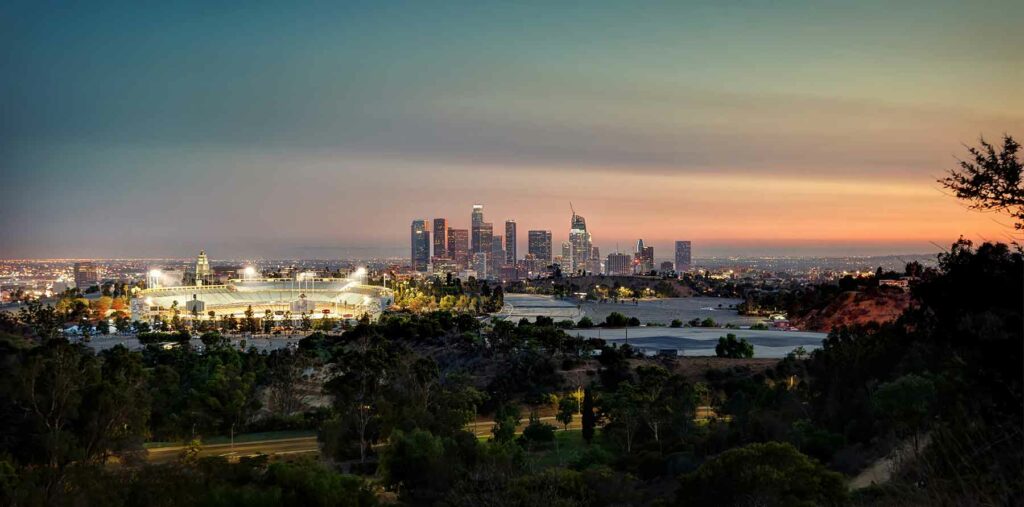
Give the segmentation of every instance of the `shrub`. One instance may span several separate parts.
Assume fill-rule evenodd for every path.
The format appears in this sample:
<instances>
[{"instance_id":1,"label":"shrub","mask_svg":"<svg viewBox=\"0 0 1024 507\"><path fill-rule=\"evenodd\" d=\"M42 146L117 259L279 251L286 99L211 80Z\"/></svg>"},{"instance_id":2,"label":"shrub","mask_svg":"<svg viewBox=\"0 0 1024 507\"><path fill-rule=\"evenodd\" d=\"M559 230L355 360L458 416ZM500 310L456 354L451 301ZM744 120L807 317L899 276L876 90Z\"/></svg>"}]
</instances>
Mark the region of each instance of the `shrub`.
<instances>
[{"instance_id":1,"label":"shrub","mask_svg":"<svg viewBox=\"0 0 1024 507\"><path fill-rule=\"evenodd\" d=\"M788 443L769 442L753 444L728 450L704 463L694 472L681 477L679 490L677 494L677 504L702 506L737 505L751 504L756 499L758 505L775 506L799 506L838 505L846 502L847 491L844 479L840 474L828 470L818 462L801 453Z\"/></svg>"}]
</instances>

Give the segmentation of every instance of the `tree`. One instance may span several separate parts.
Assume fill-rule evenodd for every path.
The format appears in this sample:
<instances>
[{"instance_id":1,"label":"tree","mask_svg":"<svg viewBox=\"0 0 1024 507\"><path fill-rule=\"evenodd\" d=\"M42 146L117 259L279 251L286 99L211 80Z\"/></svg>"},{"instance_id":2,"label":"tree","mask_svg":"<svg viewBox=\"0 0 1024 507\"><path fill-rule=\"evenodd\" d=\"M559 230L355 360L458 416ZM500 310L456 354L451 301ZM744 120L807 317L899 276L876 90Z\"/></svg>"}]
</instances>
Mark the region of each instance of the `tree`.
<instances>
[{"instance_id":1,"label":"tree","mask_svg":"<svg viewBox=\"0 0 1024 507\"><path fill-rule=\"evenodd\" d=\"M594 325L593 321L588 316L584 316L577 322L576 327L583 329L588 329L593 327Z\"/></svg>"},{"instance_id":2,"label":"tree","mask_svg":"<svg viewBox=\"0 0 1024 507\"><path fill-rule=\"evenodd\" d=\"M617 312L611 312L607 317L606 315L605 324L608 327L626 327L629 321L627 317L621 313Z\"/></svg>"},{"instance_id":3,"label":"tree","mask_svg":"<svg viewBox=\"0 0 1024 507\"><path fill-rule=\"evenodd\" d=\"M226 347L229 343L228 339L216 331L211 331L200 336L200 339L203 344L208 350L218 348Z\"/></svg>"},{"instance_id":4,"label":"tree","mask_svg":"<svg viewBox=\"0 0 1024 507\"><path fill-rule=\"evenodd\" d=\"M523 431L521 441L531 446L534 444L545 444L554 441L554 435L555 427L549 424L543 423L536 412L532 412L529 417L529 421Z\"/></svg>"},{"instance_id":5,"label":"tree","mask_svg":"<svg viewBox=\"0 0 1024 507\"><path fill-rule=\"evenodd\" d=\"M519 409L516 405L509 403L500 405L495 414L494 425L492 428L492 432L494 440L500 443L504 443L511 442L514 438L516 429L521 421L521 417Z\"/></svg>"},{"instance_id":6,"label":"tree","mask_svg":"<svg viewBox=\"0 0 1024 507\"><path fill-rule=\"evenodd\" d=\"M736 358L752 358L754 353L753 346L745 338L737 339L734 333L729 333L724 337L720 337L715 349L717 357Z\"/></svg>"},{"instance_id":7,"label":"tree","mask_svg":"<svg viewBox=\"0 0 1024 507\"><path fill-rule=\"evenodd\" d=\"M431 504L435 497L447 490L452 479L452 469L445 461L445 452L443 440L427 431L419 429L415 429L409 432L396 431L391 437L390 445L385 448L382 454L380 465L385 484L398 490L400 497L416 505Z\"/></svg>"},{"instance_id":8,"label":"tree","mask_svg":"<svg viewBox=\"0 0 1024 507\"><path fill-rule=\"evenodd\" d=\"M1015 222L1014 227L1018 230L1024 229L1024 181L1022 181L1022 163L1018 155L1021 146L1009 135L1003 135L1003 147L998 149L981 138L979 147L968 147L969 159L958 161L959 168L950 170L947 177L937 180L945 187L955 192L956 197L969 201L972 209L1005 213L1011 216Z\"/></svg>"},{"instance_id":9,"label":"tree","mask_svg":"<svg viewBox=\"0 0 1024 507\"><path fill-rule=\"evenodd\" d=\"M913 374L907 374L891 382L881 384L872 396L872 405L881 420L886 421L889 427L900 436L910 436L913 441L915 452L919 449L918 435L926 426L936 400L936 391L934 383L929 379Z\"/></svg>"},{"instance_id":10,"label":"tree","mask_svg":"<svg viewBox=\"0 0 1024 507\"><path fill-rule=\"evenodd\" d=\"M576 398L569 396L565 396L559 400L558 407L558 412L556 416L556 419L563 424L565 430L567 430L573 419L574 414L580 409L579 403Z\"/></svg>"},{"instance_id":11,"label":"tree","mask_svg":"<svg viewBox=\"0 0 1024 507\"><path fill-rule=\"evenodd\" d=\"M583 438L589 445L592 441L596 424L596 417L594 411L594 403L593 396L590 386L584 389L584 395L582 403L582 412L581 416L582 432Z\"/></svg>"},{"instance_id":12,"label":"tree","mask_svg":"<svg viewBox=\"0 0 1024 507\"><path fill-rule=\"evenodd\" d=\"M846 483L840 474L828 470L818 462L801 453L788 443L769 442L750 444L743 447L730 449L707 461L695 471L681 477L676 499L678 505L714 506L728 505L799 506L838 505L846 503Z\"/></svg>"},{"instance_id":13,"label":"tree","mask_svg":"<svg viewBox=\"0 0 1024 507\"><path fill-rule=\"evenodd\" d=\"M248 333L254 333L258 331L257 321L254 316L254 312L251 305L247 307L244 313L244 318L243 322L242 331Z\"/></svg>"},{"instance_id":14,"label":"tree","mask_svg":"<svg viewBox=\"0 0 1024 507\"><path fill-rule=\"evenodd\" d=\"M334 397L334 408L347 424L351 424L354 436L358 439L360 461L365 462L367 453L375 439L370 430L380 422L380 407L386 387L388 372L395 361L380 342L370 342L361 348L348 350L341 353L335 362L336 376L325 385L325 390ZM337 444L334 448L344 448Z\"/></svg>"},{"instance_id":15,"label":"tree","mask_svg":"<svg viewBox=\"0 0 1024 507\"><path fill-rule=\"evenodd\" d=\"M272 331L274 324L274 318L272 310L266 309L264 313L263 324L263 332L268 334Z\"/></svg>"},{"instance_id":16,"label":"tree","mask_svg":"<svg viewBox=\"0 0 1024 507\"><path fill-rule=\"evenodd\" d=\"M276 353L273 357L275 361L272 366L270 372L269 398L271 402L273 410L280 415L287 416L301 411L307 407L305 392L304 370L309 363L308 356L284 350Z\"/></svg>"},{"instance_id":17,"label":"tree","mask_svg":"<svg viewBox=\"0 0 1024 507\"><path fill-rule=\"evenodd\" d=\"M148 403L143 386L145 378L140 356L120 346L105 352L102 361L84 347L68 344L64 339L51 341L27 351L17 360L15 369L4 372L0 411L6 414L4 424L21 436L14 446L4 438L0 452L8 454L23 465L41 468L42 489L48 499L60 494L66 479L75 464L103 464L112 455L125 456L140 451L143 438L147 431Z\"/></svg>"}]
</instances>

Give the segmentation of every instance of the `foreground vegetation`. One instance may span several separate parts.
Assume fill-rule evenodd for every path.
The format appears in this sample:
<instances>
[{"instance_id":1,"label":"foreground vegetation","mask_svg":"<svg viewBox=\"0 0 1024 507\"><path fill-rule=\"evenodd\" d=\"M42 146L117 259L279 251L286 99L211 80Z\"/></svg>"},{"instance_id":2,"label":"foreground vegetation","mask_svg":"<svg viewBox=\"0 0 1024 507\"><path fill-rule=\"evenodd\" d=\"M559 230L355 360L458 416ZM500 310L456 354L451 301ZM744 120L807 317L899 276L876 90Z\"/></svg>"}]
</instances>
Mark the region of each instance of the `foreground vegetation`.
<instances>
[{"instance_id":1,"label":"foreground vegetation","mask_svg":"<svg viewBox=\"0 0 1024 507\"><path fill-rule=\"evenodd\" d=\"M42 307L0 320L0 499L15 505L371 505L385 500L418 505L624 505L628 504L743 505L756 498L762 505L836 505L854 503L1010 504L1022 499L1022 413L1022 256L1004 245L959 243L940 258L939 269L924 271L913 291L918 304L893 323L836 330L813 354L794 354L761 373L742 366L708 372L697 383L679 373L673 360L640 358L632 349L571 337L552 321L486 322L464 313L387 314L379 323L363 322L340 335L313 333L294 351L238 351L216 332L203 335L204 349L148 347L140 353L117 347L98 354L50 334L51 310ZM283 429L316 429L321 445L320 461L224 460L184 452L177 464L145 465L144 441L200 440L205 436ZM911 450L887 484L850 493L845 482L872 462L909 443ZM465 428L478 417L495 421L492 437L483 442ZM721 343L723 357L746 357L744 344L725 338ZM556 414L558 427L582 421L583 431L558 433L539 414ZM709 407L715 416L696 418L698 407Z\"/></svg>"}]
</instances>

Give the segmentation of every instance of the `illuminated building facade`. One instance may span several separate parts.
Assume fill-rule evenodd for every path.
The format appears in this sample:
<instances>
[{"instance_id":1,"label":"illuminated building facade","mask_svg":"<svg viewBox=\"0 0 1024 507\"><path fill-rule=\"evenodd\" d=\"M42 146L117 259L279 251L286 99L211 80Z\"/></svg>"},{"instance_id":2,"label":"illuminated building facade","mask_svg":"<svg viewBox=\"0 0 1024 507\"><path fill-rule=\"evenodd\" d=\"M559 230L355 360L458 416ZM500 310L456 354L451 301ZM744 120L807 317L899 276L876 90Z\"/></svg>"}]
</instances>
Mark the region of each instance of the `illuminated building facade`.
<instances>
[{"instance_id":1,"label":"illuminated building facade","mask_svg":"<svg viewBox=\"0 0 1024 507\"><path fill-rule=\"evenodd\" d=\"M412 220L411 229L411 266L414 271L426 272L429 265L431 244L430 239L430 233L427 227L427 221L422 219Z\"/></svg>"},{"instance_id":2,"label":"illuminated building facade","mask_svg":"<svg viewBox=\"0 0 1024 507\"><path fill-rule=\"evenodd\" d=\"M505 264L511 266L515 266L518 259L517 252L517 223L513 220L510 219L505 221L505 241L504 245L505 253Z\"/></svg>"},{"instance_id":3,"label":"illuminated building facade","mask_svg":"<svg viewBox=\"0 0 1024 507\"><path fill-rule=\"evenodd\" d=\"M452 261L461 267L468 265L470 256L469 245L469 231L465 229L448 229L447 252Z\"/></svg>"},{"instance_id":4,"label":"illuminated building facade","mask_svg":"<svg viewBox=\"0 0 1024 507\"><path fill-rule=\"evenodd\" d=\"M569 238L570 250L567 257L563 251L563 254L571 272L585 271L592 251L591 235L587 230L586 222L584 217L577 214L573 211L571 221L571 226L569 234Z\"/></svg>"},{"instance_id":5,"label":"illuminated building facade","mask_svg":"<svg viewBox=\"0 0 1024 507\"><path fill-rule=\"evenodd\" d=\"M688 271L691 267L692 263L691 252L691 241L680 240L675 242L675 270L680 273Z\"/></svg>"},{"instance_id":6,"label":"illuminated building facade","mask_svg":"<svg viewBox=\"0 0 1024 507\"><path fill-rule=\"evenodd\" d=\"M446 218L435 218L433 221L433 257L440 258L448 258L449 256L447 251L448 229L448 223Z\"/></svg>"}]
</instances>

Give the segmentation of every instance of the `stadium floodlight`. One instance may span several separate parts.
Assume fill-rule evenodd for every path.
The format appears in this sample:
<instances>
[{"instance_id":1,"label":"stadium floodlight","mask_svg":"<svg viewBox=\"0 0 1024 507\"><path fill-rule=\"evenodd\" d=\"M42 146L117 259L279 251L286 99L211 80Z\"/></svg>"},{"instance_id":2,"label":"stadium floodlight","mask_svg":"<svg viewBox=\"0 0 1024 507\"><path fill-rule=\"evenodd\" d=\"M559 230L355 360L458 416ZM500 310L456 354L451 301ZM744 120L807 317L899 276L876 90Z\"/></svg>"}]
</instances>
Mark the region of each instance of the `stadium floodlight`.
<instances>
[{"instance_id":1,"label":"stadium floodlight","mask_svg":"<svg viewBox=\"0 0 1024 507\"><path fill-rule=\"evenodd\" d=\"M249 279L254 278L256 272L255 268L251 266L247 266L244 270L244 274L246 279Z\"/></svg>"},{"instance_id":2,"label":"stadium floodlight","mask_svg":"<svg viewBox=\"0 0 1024 507\"><path fill-rule=\"evenodd\" d=\"M358 267L354 272L351 278L355 279L358 283L365 283L367 275L367 269L364 267Z\"/></svg>"},{"instance_id":3,"label":"stadium floodlight","mask_svg":"<svg viewBox=\"0 0 1024 507\"><path fill-rule=\"evenodd\" d=\"M158 288L162 285L163 277L163 272L159 269L155 268L148 271L147 284L147 288Z\"/></svg>"}]
</instances>

